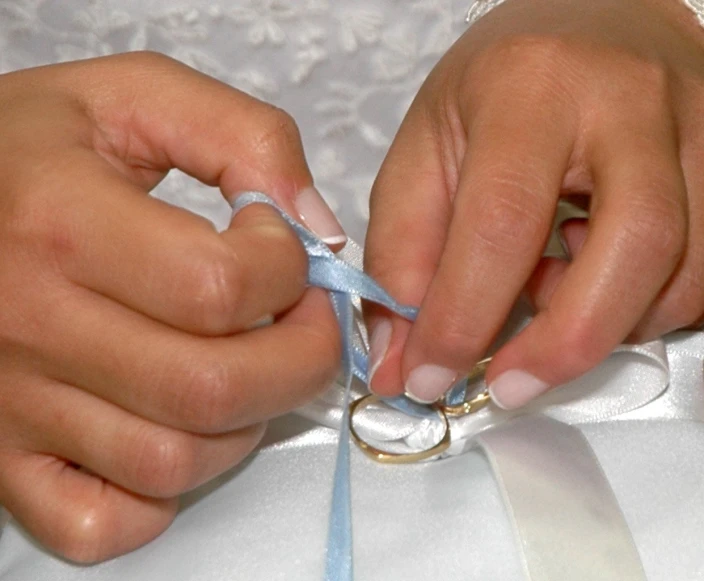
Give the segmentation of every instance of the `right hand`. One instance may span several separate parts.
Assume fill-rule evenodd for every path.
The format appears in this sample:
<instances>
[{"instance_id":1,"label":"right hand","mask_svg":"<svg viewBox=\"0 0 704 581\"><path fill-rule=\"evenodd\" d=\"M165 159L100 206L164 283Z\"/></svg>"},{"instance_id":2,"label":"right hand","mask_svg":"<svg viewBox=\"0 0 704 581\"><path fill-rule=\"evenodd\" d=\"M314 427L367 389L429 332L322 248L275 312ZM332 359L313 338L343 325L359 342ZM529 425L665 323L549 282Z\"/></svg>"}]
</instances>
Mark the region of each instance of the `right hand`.
<instances>
[{"instance_id":1,"label":"right hand","mask_svg":"<svg viewBox=\"0 0 704 581\"><path fill-rule=\"evenodd\" d=\"M528 0L504 3L469 29L440 60L416 97L381 168L371 196L371 216L364 258L369 273L399 301L421 307L413 324L379 309L369 308L371 387L379 394L405 393L423 402L434 402L481 359L496 339L519 296L525 292L538 311L530 323L495 352L485 377L493 402L506 409L517 409L549 390L568 383L601 363L620 343L649 341L676 329L703 323L704 313L704 37L686 8L668 0ZM575 194L589 201L590 219L568 223L562 229L572 260L542 259L560 196Z\"/></svg>"},{"instance_id":2,"label":"right hand","mask_svg":"<svg viewBox=\"0 0 704 581\"><path fill-rule=\"evenodd\" d=\"M313 188L296 127L285 113L164 57L151 54L133 54L16 72L0 77L0 387L0 503L39 540L71 561L90 562L111 558L142 545L166 529L176 514L177 497L240 462L260 440L266 420L302 404L328 385L337 370L339 351L337 324L324 292L305 288L308 260L294 233L272 208L257 205L246 208L221 235L205 220L145 195L175 166L231 196L251 188L269 193L287 212L301 217L325 239L343 235L340 228ZM265 315L280 315L270 327L252 328Z\"/></svg>"}]
</instances>

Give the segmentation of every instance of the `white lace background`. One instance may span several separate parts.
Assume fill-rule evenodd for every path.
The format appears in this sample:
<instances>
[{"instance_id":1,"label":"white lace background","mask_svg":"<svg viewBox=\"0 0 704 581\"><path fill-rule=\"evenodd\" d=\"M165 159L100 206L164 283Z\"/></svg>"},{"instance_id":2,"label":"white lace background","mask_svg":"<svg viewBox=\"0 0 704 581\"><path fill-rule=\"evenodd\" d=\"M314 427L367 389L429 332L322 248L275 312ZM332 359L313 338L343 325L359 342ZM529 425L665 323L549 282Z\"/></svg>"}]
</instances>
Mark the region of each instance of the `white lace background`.
<instances>
[{"instance_id":1,"label":"white lace background","mask_svg":"<svg viewBox=\"0 0 704 581\"><path fill-rule=\"evenodd\" d=\"M362 241L368 216L368 192L384 155L412 99L429 71L450 45L465 30L467 13L473 21L504 0L74 0L0 0L0 73L43 64L144 49L157 50L287 110L297 119L316 183L352 237ZM198 211L223 228L229 212L220 196L176 171L154 193L161 198ZM704 0L684 0L704 25Z\"/></svg>"},{"instance_id":2,"label":"white lace background","mask_svg":"<svg viewBox=\"0 0 704 581\"><path fill-rule=\"evenodd\" d=\"M166 53L198 69L289 111L297 120L317 186L340 217L350 236L362 241L368 215L368 194L375 174L408 106L430 69L465 28L470 0L87 0L0 0L0 73L38 65L134 50L148 49ZM176 171L155 192L159 197L197 210L222 225L228 213L220 196ZM474 2L476 16L498 1Z\"/></svg>"}]
</instances>

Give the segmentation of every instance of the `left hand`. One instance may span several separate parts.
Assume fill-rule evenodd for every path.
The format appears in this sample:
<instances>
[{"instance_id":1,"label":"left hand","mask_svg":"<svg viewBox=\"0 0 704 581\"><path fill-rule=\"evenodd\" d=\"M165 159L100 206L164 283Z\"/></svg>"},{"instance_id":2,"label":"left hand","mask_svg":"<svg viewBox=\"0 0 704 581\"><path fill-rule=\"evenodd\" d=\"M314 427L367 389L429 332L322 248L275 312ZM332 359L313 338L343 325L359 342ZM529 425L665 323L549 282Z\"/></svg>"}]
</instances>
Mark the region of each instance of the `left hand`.
<instances>
[{"instance_id":1,"label":"left hand","mask_svg":"<svg viewBox=\"0 0 704 581\"><path fill-rule=\"evenodd\" d=\"M506 408L517 408L547 390L579 376L602 361L621 341L642 341L700 321L704 312L704 33L683 6L663 0L514 0L501 5L470 29L441 60L419 92L385 160L373 190L366 258L368 271L399 301L422 306L417 321L412 324L374 308L367 317L372 334L372 390L385 395L405 391L421 401L434 401L486 352L520 294L525 290L539 311L529 326L499 350L486 374L495 403ZM573 258L572 262L541 258L560 196L577 193L591 196L591 220L568 224L563 231Z\"/></svg>"},{"instance_id":2,"label":"left hand","mask_svg":"<svg viewBox=\"0 0 704 581\"><path fill-rule=\"evenodd\" d=\"M328 386L339 366L339 330L326 293L306 286L308 260L297 236L275 210L261 205L243 210L221 234L208 221L146 195L173 166L219 188L229 199L250 188L268 192L284 208L329 241L341 241L333 215L315 191L295 122L284 112L159 54L134 53L24 70L0 76L0 478L0 504L42 544L67 559L85 563L113 558L143 545L165 530L176 516L179 496L240 463L261 440L266 421L302 405ZM270 315L277 318L265 328L255 324Z\"/></svg>"}]
</instances>

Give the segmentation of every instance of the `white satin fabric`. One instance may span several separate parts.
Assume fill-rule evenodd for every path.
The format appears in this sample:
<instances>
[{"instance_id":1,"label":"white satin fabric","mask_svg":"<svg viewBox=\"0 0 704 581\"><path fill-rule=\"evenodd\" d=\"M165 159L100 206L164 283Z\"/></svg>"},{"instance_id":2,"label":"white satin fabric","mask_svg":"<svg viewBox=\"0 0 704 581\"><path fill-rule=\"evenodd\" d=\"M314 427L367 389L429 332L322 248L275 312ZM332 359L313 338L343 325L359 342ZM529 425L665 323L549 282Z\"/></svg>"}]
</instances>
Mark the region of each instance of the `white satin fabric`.
<instances>
[{"instance_id":1,"label":"white satin fabric","mask_svg":"<svg viewBox=\"0 0 704 581\"><path fill-rule=\"evenodd\" d=\"M645 572L632 534L610 485L588 441L578 429L540 414L528 414L482 433L477 439L488 458L498 483L514 530L527 578L533 581L646 581Z\"/></svg>"},{"instance_id":2,"label":"white satin fabric","mask_svg":"<svg viewBox=\"0 0 704 581\"><path fill-rule=\"evenodd\" d=\"M428 70L464 27L467 1L452 0L337 3L324 0L244 0L237 2L194 0L0 0L0 67L3 71L38 64L141 48L159 49L291 110L299 120L316 180L353 235L363 236L369 185L406 107ZM95 567L77 567L44 552L14 521L7 525L0 539L0 581L160 581L321 580L339 411L334 390L327 397L301 412L330 428L293 414L273 422L262 448L244 465L189 495L174 525L156 541L131 554ZM686 581L704 579L704 382L703 378L704 334L680 333L641 352L622 352L569 390L554 394L559 401L540 411L578 427L595 452L623 513L649 581ZM487 580L526 581L521 555L489 464L471 440L485 428L508 420L505 414L493 409L453 424L454 446L448 459L411 466L380 466L353 450L353 504L356 576L363 581ZM159 196L207 216L221 227L228 222L225 202L178 174L161 186ZM406 432L410 446L421 446L427 438L402 418L384 418L370 427L384 438ZM493 0L471 1L473 19L500 2ZM683 0L703 19L704 8L700 0Z\"/></svg>"},{"instance_id":3,"label":"white satin fabric","mask_svg":"<svg viewBox=\"0 0 704 581\"><path fill-rule=\"evenodd\" d=\"M160 539L129 555L91 568L70 565L44 552L14 523L10 523L0 541L0 581L148 580L152 581L309 580L322 578L324 550L337 431L293 415L275 421L261 450L243 466L188 496L175 524ZM662 343L649 344L649 355L615 356L591 374L581 397L577 392L559 405L583 412L570 416L593 449L623 513L649 581L704 579L704 467L704 383L702 369L704 333L677 333ZM443 460L408 466L381 466L354 450L352 461L353 507L356 578L365 581L442 579L452 581L479 579L526 580L522 556L488 462L476 449ZM603 420L601 412L627 401L642 401L642 407ZM331 423L335 406L319 404ZM590 419L589 402L597 393L595 412ZM487 415L500 415L493 423L504 422L500 412L488 410ZM535 510L556 510L549 501ZM582 567L580 579L592 579ZM604 386L615 395L607 398Z\"/></svg>"}]
</instances>

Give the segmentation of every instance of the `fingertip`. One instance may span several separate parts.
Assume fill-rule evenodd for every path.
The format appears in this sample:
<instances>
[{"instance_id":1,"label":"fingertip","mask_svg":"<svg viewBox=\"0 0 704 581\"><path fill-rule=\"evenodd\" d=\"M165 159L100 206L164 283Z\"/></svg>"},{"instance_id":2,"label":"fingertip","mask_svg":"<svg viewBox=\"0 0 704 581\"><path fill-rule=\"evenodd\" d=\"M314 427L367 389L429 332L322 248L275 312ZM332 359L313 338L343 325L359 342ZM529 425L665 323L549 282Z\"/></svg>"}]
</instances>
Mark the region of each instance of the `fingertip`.
<instances>
[{"instance_id":1,"label":"fingertip","mask_svg":"<svg viewBox=\"0 0 704 581\"><path fill-rule=\"evenodd\" d=\"M433 364L423 364L411 370L405 383L404 390L407 397L419 403L428 404L435 402L438 399L456 382L459 374L456 370Z\"/></svg>"},{"instance_id":2,"label":"fingertip","mask_svg":"<svg viewBox=\"0 0 704 581\"><path fill-rule=\"evenodd\" d=\"M398 395L403 392L403 382L401 374L401 362L404 348L410 329L410 323L398 317L390 318L382 317L370 325L371 332L369 362L370 368L368 386L369 390L374 394L387 397Z\"/></svg>"},{"instance_id":3,"label":"fingertip","mask_svg":"<svg viewBox=\"0 0 704 581\"><path fill-rule=\"evenodd\" d=\"M152 499L135 495L99 477L56 458L38 455L17 458L12 470L3 474L3 501L14 518L50 550L71 561L83 564L95 563L113 558L139 548L158 536L169 527L176 515L178 507L177 499Z\"/></svg>"},{"instance_id":4,"label":"fingertip","mask_svg":"<svg viewBox=\"0 0 704 581\"><path fill-rule=\"evenodd\" d=\"M290 228L279 212L273 207L267 204L261 203L253 203L247 205L233 214L230 223L230 228L255 228L260 227L278 229L289 232ZM238 196L232 199L232 203Z\"/></svg>"},{"instance_id":5,"label":"fingertip","mask_svg":"<svg viewBox=\"0 0 704 581\"><path fill-rule=\"evenodd\" d=\"M551 386L546 382L525 371L518 369L510 369L503 372L490 382L488 389L489 394L493 402L500 408L504 410L513 410L522 407L549 390Z\"/></svg>"},{"instance_id":6,"label":"fingertip","mask_svg":"<svg viewBox=\"0 0 704 581\"><path fill-rule=\"evenodd\" d=\"M384 361L391 341L393 328L390 318L383 317L376 322L370 333L369 346L368 365L369 369L368 374L368 383L372 392L375 393L372 388L374 377L380 366Z\"/></svg>"},{"instance_id":7,"label":"fingertip","mask_svg":"<svg viewBox=\"0 0 704 581\"><path fill-rule=\"evenodd\" d=\"M231 222L231 228L241 233L251 228L256 237L249 242L239 242L243 245L242 252L252 252L257 245L253 242L272 244L279 248L279 252L286 255L286 262L295 266L297 271L307 273L308 258L305 249L291 226L280 214L276 209L266 204L251 204L234 215ZM232 236L233 242L237 239L237 234L222 233L227 240Z\"/></svg>"},{"instance_id":8,"label":"fingertip","mask_svg":"<svg viewBox=\"0 0 704 581\"><path fill-rule=\"evenodd\" d=\"M346 245L348 238L336 216L332 210L327 204L316 188L310 186L302 189L292 201L273 194L272 199L278 204L280 208L295 220L305 226L334 252L338 252ZM236 225L239 216L252 208L264 208L263 212L276 217L280 223L285 224L285 220L279 214L277 210L265 204L252 204L233 215L231 225ZM228 198L231 204L241 193Z\"/></svg>"},{"instance_id":9,"label":"fingertip","mask_svg":"<svg viewBox=\"0 0 704 581\"><path fill-rule=\"evenodd\" d=\"M294 199L294 206L301 221L326 244L335 247L342 247L347 241L347 237L339 221L318 190L313 185L300 190Z\"/></svg>"},{"instance_id":10,"label":"fingertip","mask_svg":"<svg viewBox=\"0 0 704 581\"><path fill-rule=\"evenodd\" d=\"M614 336L612 332L594 318L574 310L565 312L554 300L547 309L539 312L527 326L496 353L488 370L486 377L490 395L498 407L505 409L516 409L524 406L550 390L566 384L591 370L605 360L622 339Z\"/></svg>"}]
</instances>

